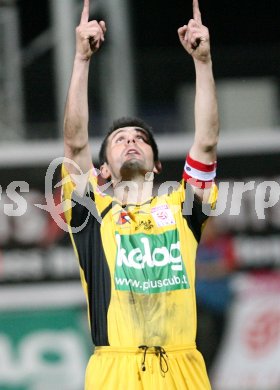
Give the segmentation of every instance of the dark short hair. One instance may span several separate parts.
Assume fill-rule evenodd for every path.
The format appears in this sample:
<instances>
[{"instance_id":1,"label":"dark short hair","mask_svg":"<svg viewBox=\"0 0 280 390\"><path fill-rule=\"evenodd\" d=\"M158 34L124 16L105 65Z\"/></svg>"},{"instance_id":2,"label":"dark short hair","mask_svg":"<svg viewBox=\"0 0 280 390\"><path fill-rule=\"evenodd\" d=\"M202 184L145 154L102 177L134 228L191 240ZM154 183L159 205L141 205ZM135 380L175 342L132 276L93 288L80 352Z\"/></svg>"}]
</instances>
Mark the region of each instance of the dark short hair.
<instances>
[{"instance_id":1,"label":"dark short hair","mask_svg":"<svg viewBox=\"0 0 280 390\"><path fill-rule=\"evenodd\" d=\"M158 161L159 157L158 148L154 138L152 127L147 124L146 122L139 118L135 117L121 117L121 118L114 120L113 124L109 129L101 145L99 153L99 164L101 165L107 162L107 158L106 151L109 137L115 130L126 127L135 127L140 128L144 130L148 137L148 141L149 145L151 145L153 152L154 157L154 161Z\"/></svg>"}]
</instances>

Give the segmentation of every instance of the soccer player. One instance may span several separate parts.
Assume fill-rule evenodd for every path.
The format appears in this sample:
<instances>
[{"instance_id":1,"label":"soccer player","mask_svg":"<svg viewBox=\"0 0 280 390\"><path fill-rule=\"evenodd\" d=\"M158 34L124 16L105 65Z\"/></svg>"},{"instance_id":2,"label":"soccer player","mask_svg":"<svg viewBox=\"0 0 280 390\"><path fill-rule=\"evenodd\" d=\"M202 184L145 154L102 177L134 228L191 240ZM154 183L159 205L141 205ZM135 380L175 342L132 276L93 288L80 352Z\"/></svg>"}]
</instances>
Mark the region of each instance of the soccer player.
<instances>
[{"instance_id":1,"label":"soccer player","mask_svg":"<svg viewBox=\"0 0 280 390\"><path fill-rule=\"evenodd\" d=\"M210 50L208 29L202 24L198 0L193 0L193 19L178 29L179 40L187 53L193 58L196 74L195 119L195 130L194 141L186 160L182 181L171 191L153 197L153 178L161 169L156 142L149 126L142 120L127 117L115 121L106 136L100 151L100 176L112 183L113 192L110 196L100 189L97 182L97 170L93 167L88 140L88 102L87 91L90 62L103 44L106 28L104 21L89 21L89 0L85 0L80 23L76 30L76 53L65 113L64 134L66 159L61 170L64 178L63 195L68 205L65 214L73 246L79 262L81 279L86 296L91 333L95 350L89 361L86 372L85 389L89 390L96 389L174 389L205 390L211 388L202 355L196 348L195 258L197 246L207 217L205 210L214 206L217 192L214 182L216 163L216 148L218 137L218 114Z\"/></svg>"}]
</instances>

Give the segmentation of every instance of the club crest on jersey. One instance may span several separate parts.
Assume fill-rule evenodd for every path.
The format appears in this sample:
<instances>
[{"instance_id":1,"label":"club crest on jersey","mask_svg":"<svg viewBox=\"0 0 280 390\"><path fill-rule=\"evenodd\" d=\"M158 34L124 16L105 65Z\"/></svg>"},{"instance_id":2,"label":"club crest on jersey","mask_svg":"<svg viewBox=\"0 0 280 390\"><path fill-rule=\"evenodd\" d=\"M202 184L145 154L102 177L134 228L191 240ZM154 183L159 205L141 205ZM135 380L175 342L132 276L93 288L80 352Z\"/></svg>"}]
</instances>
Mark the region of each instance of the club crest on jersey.
<instances>
[{"instance_id":1,"label":"club crest on jersey","mask_svg":"<svg viewBox=\"0 0 280 390\"><path fill-rule=\"evenodd\" d=\"M163 204L165 205L160 205L153 208L152 208L151 212L154 219L158 227L162 227L166 226L175 225L175 220L173 215L170 209L167 204Z\"/></svg>"},{"instance_id":2,"label":"club crest on jersey","mask_svg":"<svg viewBox=\"0 0 280 390\"><path fill-rule=\"evenodd\" d=\"M131 218L127 212L126 211L122 211L122 213L121 211L118 219L117 222L118 225L124 225L128 223L130 223L131 219Z\"/></svg>"}]
</instances>

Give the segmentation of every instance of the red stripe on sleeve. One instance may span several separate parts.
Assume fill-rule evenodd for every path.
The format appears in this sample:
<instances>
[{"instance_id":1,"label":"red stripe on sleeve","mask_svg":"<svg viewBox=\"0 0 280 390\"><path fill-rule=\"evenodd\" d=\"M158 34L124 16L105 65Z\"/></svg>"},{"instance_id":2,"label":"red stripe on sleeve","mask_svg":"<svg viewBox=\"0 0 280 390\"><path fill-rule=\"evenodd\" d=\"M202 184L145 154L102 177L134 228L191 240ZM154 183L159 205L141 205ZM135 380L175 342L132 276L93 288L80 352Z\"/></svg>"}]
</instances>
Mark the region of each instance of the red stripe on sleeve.
<instances>
[{"instance_id":1,"label":"red stripe on sleeve","mask_svg":"<svg viewBox=\"0 0 280 390\"><path fill-rule=\"evenodd\" d=\"M193 168L204 172L211 172L215 170L217 165L217 163L208 164L202 163L191 158L190 155L188 155L186 160L189 165Z\"/></svg>"},{"instance_id":2,"label":"red stripe on sleeve","mask_svg":"<svg viewBox=\"0 0 280 390\"><path fill-rule=\"evenodd\" d=\"M194 178L190 176L184 171L183 174L183 178L185 182L195 187L203 189L207 189L211 188L214 182L214 180L206 181L202 181Z\"/></svg>"}]
</instances>

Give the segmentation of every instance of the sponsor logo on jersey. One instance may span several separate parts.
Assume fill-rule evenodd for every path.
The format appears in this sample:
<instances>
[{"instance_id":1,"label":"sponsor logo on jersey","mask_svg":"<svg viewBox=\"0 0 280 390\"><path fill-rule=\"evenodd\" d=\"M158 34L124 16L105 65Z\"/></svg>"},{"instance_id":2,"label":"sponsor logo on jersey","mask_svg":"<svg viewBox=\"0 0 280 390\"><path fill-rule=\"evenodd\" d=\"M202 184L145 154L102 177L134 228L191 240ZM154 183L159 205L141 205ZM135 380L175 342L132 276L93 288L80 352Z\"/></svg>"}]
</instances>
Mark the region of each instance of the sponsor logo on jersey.
<instances>
[{"instance_id":1,"label":"sponsor logo on jersey","mask_svg":"<svg viewBox=\"0 0 280 390\"><path fill-rule=\"evenodd\" d=\"M156 293L189 288L189 284L183 260L182 257L178 232L176 229L157 235L140 233L127 235L121 235L116 232L117 252L115 271L115 286L117 290L132 291L138 293Z\"/></svg>"}]
</instances>

